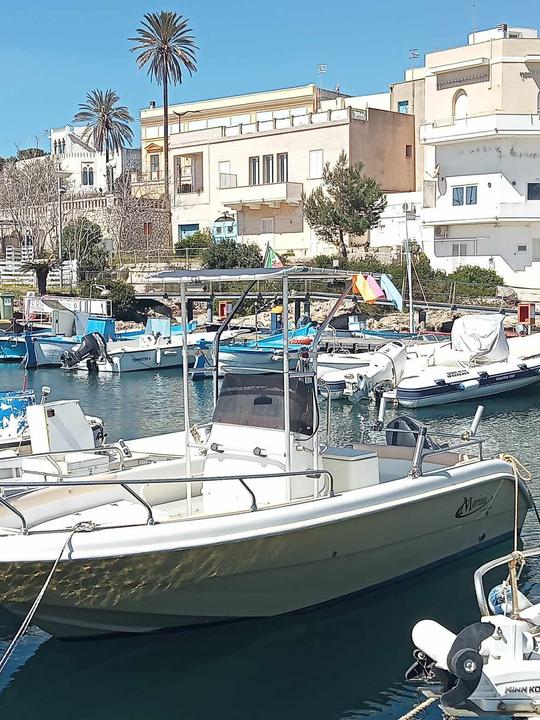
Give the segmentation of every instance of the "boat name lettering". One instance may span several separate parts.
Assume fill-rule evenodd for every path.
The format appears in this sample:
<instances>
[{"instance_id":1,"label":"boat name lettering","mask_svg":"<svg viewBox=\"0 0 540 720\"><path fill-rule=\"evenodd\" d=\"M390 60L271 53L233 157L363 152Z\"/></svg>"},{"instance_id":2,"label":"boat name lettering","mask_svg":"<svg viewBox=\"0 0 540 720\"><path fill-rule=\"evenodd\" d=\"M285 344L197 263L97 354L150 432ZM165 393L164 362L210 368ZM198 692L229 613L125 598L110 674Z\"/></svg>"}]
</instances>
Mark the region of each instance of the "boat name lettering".
<instances>
[{"instance_id":1,"label":"boat name lettering","mask_svg":"<svg viewBox=\"0 0 540 720\"><path fill-rule=\"evenodd\" d=\"M469 371L465 370L461 370L463 371L451 371L447 373L447 377L456 377L465 375L469 374Z\"/></svg>"},{"instance_id":2,"label":"boat name lettering","mask_svg":"<svg viewBox=\"0 0 540 720\"><path fill-rule=\"evenodd\" d=\"M540 685L532 685L530 686L524 685L522 686L507 686L504 691L505 694L540 694Z\"/></svg>"},{"instance_id":3,"label":"boat name lettering","mask_svg":"<svg viewBox=\"0 0 540 720\"><path fill-rule=\"evenodd\" d=\"M480 497L474 498L471 496L465 497L462 503L458 508L455 514L455 518L463 518L479 511L491 502L492 497Z\"/></svg>"}]
</instances>

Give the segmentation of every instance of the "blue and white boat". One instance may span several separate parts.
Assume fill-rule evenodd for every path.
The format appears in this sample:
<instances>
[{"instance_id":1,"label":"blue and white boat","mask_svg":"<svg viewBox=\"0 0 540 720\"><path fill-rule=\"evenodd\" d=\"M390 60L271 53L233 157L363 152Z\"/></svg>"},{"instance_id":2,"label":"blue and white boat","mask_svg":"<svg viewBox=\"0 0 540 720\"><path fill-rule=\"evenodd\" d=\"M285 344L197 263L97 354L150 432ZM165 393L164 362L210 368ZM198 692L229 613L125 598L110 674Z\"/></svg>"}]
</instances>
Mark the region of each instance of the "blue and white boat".
<instances>
[{"instance_id":1,"label":"blue and white boat","mask_svg":"<svg viewBox=\"0 0 540 720\"><path fill-rule=\"evenodd\" d=\"M237 340L220 349L219 362L221 367L238 367L268 369L283 367L283 350L284 336L282 332L272 335L248 341L243 343ZM301 351L309 348L316 332L316 327L311 324L288 332L289 345L290 367L295 368Z\"/></svg>"},{"instance_id":2,"label":"blue and white boat","mask_svg":"<svg viewBox=\"0 0 540 720\"><path fill-rule=\"evenodd\" d=\"M162 328L167 327L167 335L180 335L182 331L182 325L171 325L169 319L161 318L149 318L144 329L131 330L116 332L115 318L89 317L82 332L69 338L61 335L37 336L28 336L27 341L27 367L59 367L63 365L62 357L67 353L80 345L84 336L96 333L102 336L105 342L116 343L123 343L139 339L144 336L159 333L164 334ZM194 331L197 327L197 322L193 321L188 324L188 332Z\"/></svg>"},{"instance_id":3,"label":"blue and white boat","mask_svg":"<svg viewBox=\"0 0 540 720\"><path fill-rule=\"evenodd\" d=\"M36 393L32 388L18 391L0 391L0 455L5 451L24 449L32 445L33 452L39 452L41 440L34 435L33 442L28 418L29 408L36 405ZM45 386L42 390L41 404L45 417L50 419L46 422L47 430L38 423L40 434L44 432L47 437L47 442L57 441L59 432L71 441L77 421L81 421L87 437L92 438L91 443L96 447L102 444L105 436L102 420L96 417L84 416L79 406L78 400L70 400L45 403L51 389Z\"/></svg>"},{"instance_id":4,"label":"blue and white boat","mask_svg":"<svg viewBox=\"0 0 540 720\"><path fill-rule=\"evenodd\" d=\"M27 351L27 343L29 337L46 337L51 335L50 329L40 329L36 330L28 330L22 333L8 332L0 332L0 362L20 362L26 357Z\"/></svg>"}]
</instances>

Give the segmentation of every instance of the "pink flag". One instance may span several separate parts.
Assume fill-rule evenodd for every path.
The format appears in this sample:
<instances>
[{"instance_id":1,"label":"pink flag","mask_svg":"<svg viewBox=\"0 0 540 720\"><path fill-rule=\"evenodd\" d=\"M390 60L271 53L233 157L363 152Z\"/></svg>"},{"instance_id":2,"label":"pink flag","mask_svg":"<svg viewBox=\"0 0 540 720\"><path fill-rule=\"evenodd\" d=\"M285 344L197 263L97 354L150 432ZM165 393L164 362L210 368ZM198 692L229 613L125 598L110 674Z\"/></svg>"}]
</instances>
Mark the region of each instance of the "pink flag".
<instances>
[{"instance_id":1,"label":"pink flag","mask_svg":"<svg viewBox=\"0 0 540 720\"><path fill-rule=\"evenodd\" d=\"M375 279L372 275L366 275L366 281L375 296L376 299L380 299L385 297L385 295L381 288Z\"/></svg>"}]
</instances>

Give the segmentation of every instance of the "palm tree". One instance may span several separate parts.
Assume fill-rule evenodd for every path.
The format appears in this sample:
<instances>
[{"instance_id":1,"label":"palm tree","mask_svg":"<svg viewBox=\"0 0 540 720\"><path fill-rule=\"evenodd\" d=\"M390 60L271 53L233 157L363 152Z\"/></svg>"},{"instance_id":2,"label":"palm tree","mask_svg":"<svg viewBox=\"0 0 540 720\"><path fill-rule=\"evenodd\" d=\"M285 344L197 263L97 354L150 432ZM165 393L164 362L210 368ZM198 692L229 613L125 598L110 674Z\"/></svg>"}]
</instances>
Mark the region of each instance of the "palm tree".
<instances>
[{"instance_id":1,"label":"palm tree","mask_svg":"<svg viewBox=\"0 0 540 720\"><path fill-rule=\"evenodd\" d=\"M140 26L137 30L137 36L128 40L135 42L132 52L140 51L137 57L137 64L140 69L148 64L148 73L163 89L164 123L164 154L165 200L167 208L170 212L169 165L169 104L168 99L169 83L181 84L185 69L192 75L196 70L196 52L198 48L195 44L191 29L188 25L188 20L175 12L163 11L159 13L146 13Z\"/></svg>"},{"instance_id":2,"label":"palm tree","mask_svg":"<svg viewBox=\"0 0 540 720\"><path fill-rule=\"evenodd\" d=\"M107 190L113 189L108 165L111 153L118 153L126 142L131 145L133 138L133 132L129 124L134 121L126 106L117 106L120 97L114 90L110 89L105 91L95 90L88 92L86 102L79 105L80 111L74 116L74 121L88 123L88 127L83 136L91 140L95 149L100 153L105 153L107 172Z\"/></svg>"}]
</instances>

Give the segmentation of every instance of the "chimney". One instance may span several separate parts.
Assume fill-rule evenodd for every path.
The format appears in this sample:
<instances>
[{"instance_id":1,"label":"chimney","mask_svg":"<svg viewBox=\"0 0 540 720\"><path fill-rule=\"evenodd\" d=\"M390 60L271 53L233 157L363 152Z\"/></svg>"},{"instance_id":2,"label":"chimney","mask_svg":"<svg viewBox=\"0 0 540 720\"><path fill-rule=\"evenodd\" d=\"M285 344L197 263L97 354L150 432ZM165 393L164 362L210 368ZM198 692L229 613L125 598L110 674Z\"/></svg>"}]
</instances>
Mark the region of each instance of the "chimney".
<instances>
[{"instance_id":1,"label":"chimney","mask_svg":"<svg viewBox=\"0 0 540 720\"><path fill-rule=\"evenodd\" d=\"M502 23L498 25L497 28L499 30L503 33L503 38L507 38L508 26L506 23Z\"/></svg>"},{"instance_id":2,"label":"chimney","mask_svg":"<svg viewBox=\"0 0 540 720\"><path fill-rule=\"evenodd\" d=\"M152 101L149 102L149 108L153 110L154 109L156 108L156 102L152 100Z\"/></svg>"}]
</instances>

